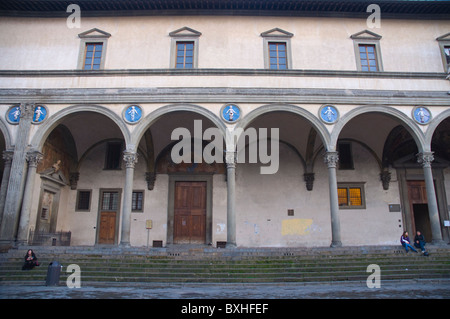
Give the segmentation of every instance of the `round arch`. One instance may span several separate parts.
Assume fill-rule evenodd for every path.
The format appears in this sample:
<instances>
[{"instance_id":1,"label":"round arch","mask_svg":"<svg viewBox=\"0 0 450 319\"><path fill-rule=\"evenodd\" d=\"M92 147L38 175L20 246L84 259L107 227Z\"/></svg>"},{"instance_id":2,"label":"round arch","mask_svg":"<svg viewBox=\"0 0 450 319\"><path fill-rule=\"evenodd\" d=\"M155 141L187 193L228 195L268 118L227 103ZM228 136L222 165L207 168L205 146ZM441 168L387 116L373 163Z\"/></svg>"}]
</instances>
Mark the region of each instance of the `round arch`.
<instances>
[{"instance_id":1,"label":"round arch","mask_svg":"<svg viewBox=\"0 0 450 319\"><path fill-rule=\"evenodd\" d=\"M0 131L3 135L5 141L5 145L6 149L10 149L12 147L11 140L11 136L7 126L3 119L0 118Z\"/></svg>"},{"instance_id":2,"label":"round arch","mask_svg":"<svg viewBox=\"0 0 450 319\"><path fill-rule=\"evenodd\" d=\"M167 105L157 109L145 117L136 127L131 136L131 140L130 147L133 151L137 150L139 143L148 128L154 123L161 117L165 115L169 114L173 112L184 111L196 113L205 117L211 121L220 131L224 137L225 142L226 131L227 129L225 124L213 113L205 108L201 106L190 104L173 104L171 105Z\"/></svg>"},{"instance_id":3,"label":"round arch","mask_svg":"<svg viewBox=\"0 0 450 319\"><path fill-rule=\"evenodd\" d=\"M285 104L273 104L269 105L265 105L261 106L247 114L244 118L242 118L238 124L235 129L245 129L251 123L260 116L267 113L274 112L286 112L296 114L305 119L311 124L314 129L318 132L324 146L325 146L327 150L330 142L330 136L324 124L314 115L310 112L300 107L295 105Z\"/></svg>"},{"instance_id":4,"label":"round arch","mask_svg":"<svg viewBox=\"0 0 450 319\"><path fill-rule=\"evenodd\" d=\"M439 114L434 118L432 120L427 129L427 130L425 134L425 144L431 148L431 144L434 133L439 125L446 119L450 117L450 109L447 109Z\"/></svg>"},{"instance_id":5,"label":"round arch","mask_svg":"<svg viewBox=\"0 0 450 319\"><path fill-rule=\"evenodd\" d=\"M402 112L396 109L390 107L384 106L374 106L369 105L365 106L361 106L354 109L345 114L341 118L336 124L331 134L330 146L336 149L337 142L340 134L342 130L351 120L360 115L368 113L382 113L392 117L400 121L404 125L406 130L411 134L417 145L419 152L429 151L427 145L425 141L425 137L423 133L418 126L414 122L414 121Z\"/></svg>"},{"instance_id":6,"label":"round arch","mask_svg":"<svg viewBox=\"0 0 450 319\"><path fill-rule=\"evenodd\" d=\"M104 115L113 121L119 128L124 138L126 146L130 144L130 135L129 131L127 127L120 117L115 113L109 109L105 107L97 105L75 105L66 108L58 112L53 115L40 126L36 133L33 137L31 143L32 147L41 150L47 137L61 122L64 119L69 115L81 112L93 112L98 113Z\"/></svg>"}]
</instances>

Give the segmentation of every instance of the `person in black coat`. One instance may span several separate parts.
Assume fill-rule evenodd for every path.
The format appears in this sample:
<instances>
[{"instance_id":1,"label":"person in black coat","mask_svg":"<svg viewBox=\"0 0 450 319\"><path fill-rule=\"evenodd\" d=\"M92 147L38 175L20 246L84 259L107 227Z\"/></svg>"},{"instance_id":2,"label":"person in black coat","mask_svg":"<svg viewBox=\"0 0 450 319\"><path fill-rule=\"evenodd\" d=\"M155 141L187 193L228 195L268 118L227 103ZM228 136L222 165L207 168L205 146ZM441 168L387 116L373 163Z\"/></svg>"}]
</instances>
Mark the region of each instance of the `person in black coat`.
<instances>
[{"instance_id":1,"label":"person in black coat","mask_svg":"<svg viewBox=\"0 0 450 319\"><path fill-rule=\"evenodd\" d=\"M25 260L25 262L22 268L22 270L30 270L34 268L35 266L39 266L39 264L36 256L33 250L29 249L27 252L27 253L24 258Z\"/></svg>"},{"instance_id":2,"label":"person in black coat","mask_svg":"<svg viewBox=\"0 0 450 319\"><path fill-rule=\"evenodd\" d=\"M425 243L426 245L425 239L423 235L420 231L417 231L414 240L414 246L418 248L420 248L422 253L425 253Z\"/></svg>"}]
</instances>

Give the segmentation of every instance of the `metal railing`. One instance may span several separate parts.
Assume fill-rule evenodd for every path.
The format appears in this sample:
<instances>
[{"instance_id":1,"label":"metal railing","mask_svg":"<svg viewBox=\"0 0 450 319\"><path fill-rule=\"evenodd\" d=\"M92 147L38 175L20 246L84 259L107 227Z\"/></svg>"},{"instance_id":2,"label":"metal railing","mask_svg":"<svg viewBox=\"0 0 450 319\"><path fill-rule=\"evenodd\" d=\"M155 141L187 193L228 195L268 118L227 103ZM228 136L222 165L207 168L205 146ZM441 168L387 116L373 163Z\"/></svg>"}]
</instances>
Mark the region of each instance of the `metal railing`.
<instances>
[{"instance_id":1,"label":"metal railing","mask_svg":"<svg viewBox=\"0 0 450 319\"><path fill-rule=\"evenodd\" d=\"M71 232L56 232L52 233L37 231L30 231L28 242L28 244L36 246L70 246L71 236Z\"/></svg>"}]
</instances>

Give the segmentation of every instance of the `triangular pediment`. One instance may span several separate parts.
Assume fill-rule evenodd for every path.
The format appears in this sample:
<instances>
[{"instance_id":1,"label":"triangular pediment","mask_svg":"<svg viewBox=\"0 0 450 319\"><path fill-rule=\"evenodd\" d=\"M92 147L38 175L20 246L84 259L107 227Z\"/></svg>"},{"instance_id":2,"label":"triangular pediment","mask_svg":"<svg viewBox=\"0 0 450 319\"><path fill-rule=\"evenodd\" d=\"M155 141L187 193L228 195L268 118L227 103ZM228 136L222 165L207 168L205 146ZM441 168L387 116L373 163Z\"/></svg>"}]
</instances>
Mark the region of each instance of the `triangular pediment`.
<instances>
[{"instance_id":1,"label":"triangular pediment","mask_svg":"<svg viewBox=\"0 0 450 319\"><path fill-rule=\"evenodd\" d=\"M44 170L40 173L41 177L41 178L46 180L51 181L61 186L65 186L68 185L67 179L64 175L61 170L61 161L59 160L50 167Z\"/></svg>"},{"instance_id":2,"label":"triangular pediment","mask_svg":"<svg viewBox=\"0 0 450 319\"><path fill-rule=\"evenodd\" d=\"M382 36L368 30L363 30L363 31L356 33L350 36L350 38L355 39L374 40L379 40L383 37Z\"/></svg>"},{"instance_id":3,"label":"triangular pediment","mask_svg":"<svg viewBox=\"0 0 450 319\"><path fill-rule=\"evenodd\" d=\"M435 39L438 41L450 41L450 32L448 33L447 33Z\"/></svg>"},{"instance_id":4,"label":"triangular pediment","mask_svg":"<svg viewBox=\"0 0 450 319\"><path fill-rule=\"evenodd\" d=\"M56 172L52 169L48 169L41 173L41 178L46 180L51 181L55 183L60 186L67 186L68 184L68 182L64 175L59 171Z\"/></svg>"},{"instance_id":5,"label":"triangular pediment","mask_svg":"<svg viewBox=\"0 0 450 319\"><path fill-rule=\"evenodd\" d=\"M279 28L273 28L273 29L266 31L262 33L261 34L262 37L278 37L289 38L293 37L294 34L287 31L283 30Z\"/></svg>"},{"instance_id":6,"label":"triangular pediment","mask_svg":"<svg viewBox=\"0 0 450 319\"><path fill-rule=\"evenodd\" d=\"M112 35L109 33L96 28L94 28L77 35L81 38L108 38Z\"/></svg>"},{"instance_id":7,"label":"triangular pediment","mask_svg":"<svg viewBox=\"0 0 450 319\"><path fill-rule=\"evenodd\" d=\"M187 27L183 27L183 28L178 29L169 33L169 36L174 37L198 37L202 35L202 33L191 28Z\"/></svg>"}]
</instances>

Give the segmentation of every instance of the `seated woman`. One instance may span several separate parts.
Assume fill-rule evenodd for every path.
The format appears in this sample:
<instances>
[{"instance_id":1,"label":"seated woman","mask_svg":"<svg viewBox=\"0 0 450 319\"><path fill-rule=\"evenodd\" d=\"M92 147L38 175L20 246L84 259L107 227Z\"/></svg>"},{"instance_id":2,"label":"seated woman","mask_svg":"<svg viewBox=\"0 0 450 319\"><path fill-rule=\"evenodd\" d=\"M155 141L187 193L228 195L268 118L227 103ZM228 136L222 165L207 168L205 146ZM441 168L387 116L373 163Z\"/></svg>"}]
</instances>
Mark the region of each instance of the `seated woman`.
<instances>
[{"instance_id":1,"label":"seated woman","mask_svg":"<svg viewBox=\"0 0 450 319\"><path fill-rule=\"evenodd\" d=\"M30 270L34 268L35 266L39 266L39 264L36 256L33 251L34 250L29 249L26 254L24 260L25 258L25 262L22 268L22 270Z\"/></svg>"},{"instance_id":2,"label":"seated woman","mask_svg":"<svg viewBox=\"0 0 450 319\"><path fill-rule=\"evenodd\" d=\"M410 240L408 234L409 233L405 231L402 236L401 235L400 241L403 247L405 248L407 254L409 248L413 251L417 253L418 253L416 249L411 245Z\"/></svg>"}]
</instances>

